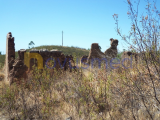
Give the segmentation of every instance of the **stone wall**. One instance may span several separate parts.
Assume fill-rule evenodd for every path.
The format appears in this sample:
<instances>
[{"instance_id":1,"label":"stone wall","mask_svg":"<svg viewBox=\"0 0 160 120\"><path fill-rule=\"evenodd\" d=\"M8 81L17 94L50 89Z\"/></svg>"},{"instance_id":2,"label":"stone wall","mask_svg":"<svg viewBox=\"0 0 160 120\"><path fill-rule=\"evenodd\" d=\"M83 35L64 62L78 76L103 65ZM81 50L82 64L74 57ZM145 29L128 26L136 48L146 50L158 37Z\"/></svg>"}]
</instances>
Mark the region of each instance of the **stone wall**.
<instances>
[{"instance_id":1,"label":"stone wall","mask_svg":"<svg viewBox=\"0 0 160 120\"><path fill-rule=\"evenodd\" d=\"M72 55L68 56L69 55L65 56L61 51L55 50L51 50L51 51L44 49L38 50L34 49L28 52L27 53L25 49L20 49L18 52L18 57L19 58L15 59L15 55L14 38L11 33L10 31L7 35L7 38L6 43L7 41L6 48L6 54L5 67L6 67L5 71L6 77L5 81L11 85L11 84L15 82L20 81L20 79L27 79L27 75L32 68L33 65L35 64L37 67L42 66L42 69L47 65L49 69L54 69L54 68L58 69L56 70L61 69L62 65L64 65L63 70L65 71L69 68L70 71L72 71L72 68L76 69L75 64ZM55 62L56 63L54 67L50 65L50 60ZM38 58L37 55L44 61L41 63Z\"/></svg>"},{"instance_id":2,"label":"stone wall","mask_svg":"<svg viewBox=\"0 0 160 120\"><path fill-rule=\"evenodd\" d=\"M122 53L121 58L123 59L127 58L132 59L134 59L137 63L139 54L134 52L128 51L126 51Z\"/></svg>"},{"instance_id":3,"label":"stone wall","mask_svg":"<svg viewBox=\"0 0 160 120\"><path fill-rule=\"evenodd\" d=\"M108 57L113 58L117 57L118 52L117 49L118 44L118 40L116 39L111 38L110 41L110 46L111 44L110 48L109 48L103 53Z\"/></svg>"},{"instance_id":4,"label":"stone wall","mask_svg":"<svg viewBox=\"0 0 160 120\"><path fill-rule=\"evenodd\" d=\"M137 64L139 60L140 56L140 54L138 53L133 52L129 51L124 51L126 52L123 52L121 56L121 60L122 64L126 67L130 66L134 63Z\"/></svg>"},{"instance_id":5,"label":"stone wall","mask_svg":"<svg viewBox=\"0 0 160 120\"><path fill-rule=\"evenodd\" d=\"M94 60L95 58L100 58L101 59L102 57L98 53L103 54L104 55L104 53L103 52L102 53L99 47L98 43L92 43L92 45L91 45L91 49L90 49L89 56L88 56L88 60L87 61L88 64L90 65L91 64L91 60ZM97 53L97 52L99 52ZM96 61L96 60L95 61Z\"/></svg>"},{"instance_id":6,"label":"stone wall","mask_svg":"<svg viewBox=\"0 0 160 120\"><path fill-rule=\"evenodd\" d=\"M14 58L15 60L15 50L14 37L12 37L12 33L10 31L7 35L6 40L6 54L5 67L6 65L5 72L5 76L6 74L5 78L5 82L10 83L10 81L8 77L9 76L9 72L13 67L12 68L13 63Z\"/></svg>"},{"instance_id":7,"label":"stone wall","mask_svg":"<svg viewBox=\"0 0 160 120\"><path fill-rule=\"evenodd\" d=\"M106 65L108 70L110 69L110 63L111 59L117 57L117 52L118 54L117 48L118 44L118 40L116 39L111 38L110 40L111 44L110 42L111 47L107 49L104 53L102 51L101 53L100 46L99 47L98 43L94 43L91 45L91 49L90 50L87 62L90 66L92 61L93 61L92 65L96 67L98 67L99 63L98 62L96 59L102 60L100 61L102 62L98 61L101 63L105 64L105 67ZM107 62L107 65L106 64Z\"/></svg>"},{"instance_id":8,"label":"stone wall","mask_svg":"<svg viewBox=\"0 0 160 120\"><path fill-rule=\"evenodd\" d=\"M85 55L80 58L80 63L81 65L84 64L84 66L87 61L88 57L89 56Z\"/></svg>"}]
</instances>

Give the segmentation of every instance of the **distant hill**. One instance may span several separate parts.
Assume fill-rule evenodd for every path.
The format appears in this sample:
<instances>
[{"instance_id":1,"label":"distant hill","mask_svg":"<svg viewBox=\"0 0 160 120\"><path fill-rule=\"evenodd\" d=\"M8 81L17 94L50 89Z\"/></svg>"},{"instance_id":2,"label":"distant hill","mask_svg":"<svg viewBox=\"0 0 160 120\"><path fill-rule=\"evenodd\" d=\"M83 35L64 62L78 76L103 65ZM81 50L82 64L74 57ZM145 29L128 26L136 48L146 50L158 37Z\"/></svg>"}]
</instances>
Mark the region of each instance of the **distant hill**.
<instances>
[{"instance_id":1,"label":"distant hill","mask_svg":"<svg viewBox=\"0 0 160 120\"><path fill-rule=\"evenodd\" d=\"M58 50L62 51L63 54L68 55L66 54L70 55L75 56L78 58L82 57L84 55L89 55L89 50L83 49L85 48L76 47L70 46L72 47L62 46L64 47L60 46L57 46L52 45L48 46L40 46L32 48L33 49L45 49L43 48L50 50L54 49L58 49ZM5 55L0 55L0 68L3 64L4 66L5 59ZM18 56L18 54L16 50L16 59ZM27 49L27 51L31 50L32 49Z\"/></svg>"}]
</instances>

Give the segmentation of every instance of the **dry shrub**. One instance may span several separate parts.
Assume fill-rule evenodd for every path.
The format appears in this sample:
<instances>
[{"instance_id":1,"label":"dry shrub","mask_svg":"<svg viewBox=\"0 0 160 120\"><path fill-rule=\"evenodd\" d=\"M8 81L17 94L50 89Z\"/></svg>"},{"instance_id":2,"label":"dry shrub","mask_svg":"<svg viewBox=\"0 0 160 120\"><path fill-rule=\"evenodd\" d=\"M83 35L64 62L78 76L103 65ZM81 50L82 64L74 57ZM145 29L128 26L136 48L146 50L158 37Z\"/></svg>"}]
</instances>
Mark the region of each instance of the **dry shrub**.
<instances>
[{"instance_id":1,"label":"dry shrub","mask_svg":"<svg viewBox=\"0 0 160 120\"><path fill-rule=\"evenodd\" d=\"M0 81L4 80L5 75L1 73L0 74Z\"/></svg>"},{"instance_id":2,"label":"dry shrub","mask_svg":"<svg viewBox=\"0 0 160 120\"><path fill-rule=\"evenodd\" d=\"M86 77L83 73L83 70L78 69L75 73L52 70L45 68L42 72L36 68L29 74L27 82L22 80L20 85L13 84L13 85L9 87L4 85L1 91L0 108L3 108L4 113L6 111L9 118L26 119L42 119L46 120L57 119L65 119L70 116L74 119L132 119L144 119L148 118L149 114L148 115L147 109L154 119L158 113L157 106L159 109L159 105L155 99L154 95L154 91L151 85L150 75L144 65L133 66L133 68L125 69L122 66L109 72L104 69L98 69L94 68ZM151 74L157 86L160 84L157 81L157 77L155 74ZM141 74L138 74L140 70ZM159 94L157 97L159 98ZM51 73L54 72L54 74Z\"/></svg>"}]
</instances>

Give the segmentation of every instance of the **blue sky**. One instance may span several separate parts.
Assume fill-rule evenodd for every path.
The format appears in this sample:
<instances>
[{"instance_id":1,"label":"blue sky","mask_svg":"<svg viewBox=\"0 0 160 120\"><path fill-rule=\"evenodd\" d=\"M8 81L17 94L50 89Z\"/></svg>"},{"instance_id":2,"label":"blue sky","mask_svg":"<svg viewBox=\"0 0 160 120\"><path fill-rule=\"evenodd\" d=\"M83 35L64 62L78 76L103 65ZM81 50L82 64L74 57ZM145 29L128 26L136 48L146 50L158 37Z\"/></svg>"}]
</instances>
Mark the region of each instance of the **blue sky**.
<instances>
[{"instance_id":1,"label":"blue sky","mask_svg":"<svg viewBox=\"0 0 160 120\"><path fill-rule=\"evenodd\" d=\"M34 41L35 46L48 45L62 45L62 29L64 32L63 36L64 38L64 46L76 46L87 49L90 48L92 43L98 43L101 47L103 52L110 47L110 43L109 39L112 38L119 40L118 50L121 51L124 49L127 49L127 45L115 31L116 25L112 15L117 13L119 16L119 26L122 30L123 34L127 35L130 29L131 21L128 17L127 13L128 7L126 0L0 0L0 51L4 54L6 50L6 36L8 32L12 32L12 36L15 37L15 47L16 51L20 49L27 49L29 41ZM145 12L145 8L146 2L143 0L141 0L139 7L140 14L141 13ZM158 0L157 3L157 8L159 3L160 6L160 1Z\"/></svg>"}]
</instances>

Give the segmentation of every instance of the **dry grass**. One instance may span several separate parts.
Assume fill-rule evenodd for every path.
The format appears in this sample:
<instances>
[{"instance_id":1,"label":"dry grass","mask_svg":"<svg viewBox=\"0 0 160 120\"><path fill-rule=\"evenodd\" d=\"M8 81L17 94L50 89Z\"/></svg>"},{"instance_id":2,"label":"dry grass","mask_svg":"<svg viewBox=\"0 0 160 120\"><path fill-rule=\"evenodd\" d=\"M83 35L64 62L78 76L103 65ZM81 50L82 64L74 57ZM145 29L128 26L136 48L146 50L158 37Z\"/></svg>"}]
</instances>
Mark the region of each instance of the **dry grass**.
<instances>
[{"instance_id":1,"label":"dry grass","mask_svg":"<svg viewBox=\"0 0 160 120\"><path fill-rule=\"evenodd\" d=\"M3 70L3 66L0 70L0 89L1 89L4 83L4 81L3 81L5 77L4 71Z\"/></svg>"},{"instance_id":2,"label":"dry grass","mask_svg":"<svg viewBox=\"0 0 160 120\"><path fill-rule=\"evenodd\" d=\"M145 65L138 65L132 67L134 68L125 69L121 66L117 69L108 72L104 69L99 69L95 68L91 70L89 69L82 70L78 68L78 71L73 73L54 70L54 74L52 74L53 71L46 69L42 72L41 72L35 68L30 74L27 82L22 80L21 85L17 85L15 84L10 87L6 85L3 85L0 90L0 108L3 109L6 114L9 118L20 119L37 119L50 120L65 119L70 116L71 116L73 120L83 119L86 120L102 119L103 120L107 119L108 120L113 119L117 120L140 119L151 119L150 114L154 119L158 119L159 111L158 111L160 107L158 102L154 96L154 91L151 78L154 81L157 92L157 99L160 99L160 95L158 91L159 86L158 77L155 73L154 67L150 65L151 73L148 72Z\"/></svg>"},{"instance_id":3,"label":"dry grass","mask_svg":"<svg viewBox=\"0 0 160 120\"><path fill-rule=\"evenodd\" d=\"M0 81L4 80L5 75L2 73L0 73Z\"/></svg>"}]
</instances>

